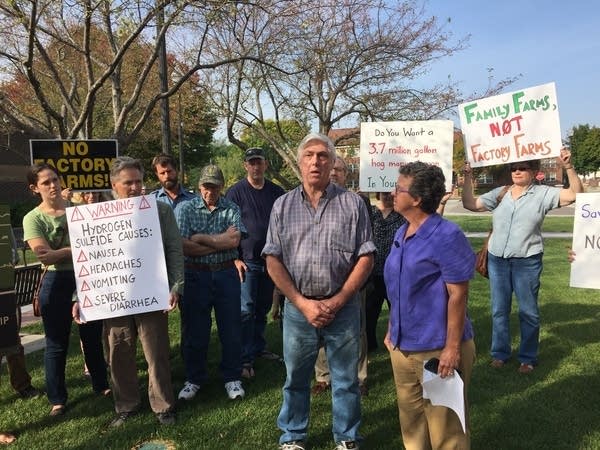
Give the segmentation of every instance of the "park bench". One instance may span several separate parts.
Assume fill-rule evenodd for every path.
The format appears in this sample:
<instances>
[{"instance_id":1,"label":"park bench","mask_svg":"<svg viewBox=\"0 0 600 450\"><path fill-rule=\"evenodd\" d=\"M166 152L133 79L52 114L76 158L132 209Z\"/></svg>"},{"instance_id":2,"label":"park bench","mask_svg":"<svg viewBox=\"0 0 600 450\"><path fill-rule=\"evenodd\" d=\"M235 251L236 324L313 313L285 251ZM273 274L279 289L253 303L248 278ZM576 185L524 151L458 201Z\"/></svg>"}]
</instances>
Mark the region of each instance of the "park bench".
<instances>
[{"instance_id":1,"label":"park bench","mask_svg":"<svg viewBox=\"0 0 600 450\"><path fill-rule=\"evenodd\" d=\"M38 285L43 271L41 263L33 263L35 264L24 265L15 267L15 287L16 295L17 317L17 323L20 329L21 317L21 307L31 304L33 301L33 296Z\"/></svg>"},{"instance_id":2,"label":"park bench","mask_svg":"<svg viewBox=\"0 0 600 450\"><path fill-rule=\"evenodd\" d=\"M42 272L43 271L41 263L29 264L31 265L15 266L15 288L17 300L17 306L25 306L31 304L33 300L33 295L39 283Z\"/></svg>"}]
</instances>

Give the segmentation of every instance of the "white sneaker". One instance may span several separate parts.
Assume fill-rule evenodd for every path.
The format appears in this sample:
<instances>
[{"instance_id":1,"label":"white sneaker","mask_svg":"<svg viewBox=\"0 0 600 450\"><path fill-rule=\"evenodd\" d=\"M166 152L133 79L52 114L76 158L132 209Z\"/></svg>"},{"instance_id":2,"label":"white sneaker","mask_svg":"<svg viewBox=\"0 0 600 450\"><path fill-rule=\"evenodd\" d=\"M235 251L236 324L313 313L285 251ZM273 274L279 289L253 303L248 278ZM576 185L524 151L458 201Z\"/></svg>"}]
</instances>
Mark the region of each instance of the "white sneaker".
<instances>
[{"instance_id":1,"label":"white sneaker","mask_svg":"<svg viewBox=\"0 0 600 450\"><path fill-rule=\"evenodd\" d=\"M303 441L291 441L279 445L279 450L305 450L305 446Z\"/></svg>"},{"instance_id":2,"label":"white sneaker","mask_svg":"<svg viewBox=\"0 0 600 450\"><path fill-rule=\"evenodd\" d=\"M228 396L232 401L238 398L241 399L245 396L245 392L242 386L241 381L238 380L234 381L227 382L224 386Z\"/></svg>"},{"instance_id":3,"label":"white sneaker","mask_svg":"<svg viewBox=\"0 0 600 450\"><path fill-rule=\"evenodd\" d=\"M349 449L358 450L359 448L359 444L355 441L340 441L336 446L334 450L351 450Z\"/></svg>"},{"instance_id":4,"label":"white sneaker","mask_svg":"<svg viewBox=\"0 0 600 450\"><path fill-rule=\"evenodd\" d=\"M181 391L179 392L178 399L190 400L194 398L201 386L186 381Z\"/></svg>"}]
</instances>

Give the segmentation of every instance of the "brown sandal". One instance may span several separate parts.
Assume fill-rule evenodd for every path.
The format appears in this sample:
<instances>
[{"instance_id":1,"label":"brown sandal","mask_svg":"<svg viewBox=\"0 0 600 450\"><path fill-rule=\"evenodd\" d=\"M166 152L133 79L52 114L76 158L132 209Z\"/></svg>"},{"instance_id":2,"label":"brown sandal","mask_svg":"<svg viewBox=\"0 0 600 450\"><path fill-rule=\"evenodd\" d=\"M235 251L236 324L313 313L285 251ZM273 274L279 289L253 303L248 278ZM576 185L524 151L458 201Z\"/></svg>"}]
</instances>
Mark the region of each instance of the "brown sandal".
<instances>
[{"instance_id":1,"label":"brown sandal","mask_svg":"<svg viewBox=\"0 0 600 450\"><path fill-rule=\"evenodd\" d=\"M54 405L51 410L49 414L50 416L55 417L62 416L65 414L66 410L66 409L65 405Z\"/></svg>"},{"instance_id":2,"label":"brown sandal","mask_svg":"<svg viewBox=\"0 0 600 450\"><path fill-rule=\"evenodd\" d=\"M530 364L525 363L521 363L519 369L518 367L518 372L522 374L527 374L531 373L534 369L534 366Z\"/></svg>"},{"instance_id":3,"label":"brown sandal","mask_svg":"<svg viewBox=\"0 0 600 450\"><path fill-rule=\"evenodd\" d=\"M504 367L505 363L505 361L497 359L495 359L491 361L490 366L498 369Z\"/></svg>"},{"instance_id":4,"label":"brown sandal","mask_svg":"<svg viewBox=\"0 0 600 450\"><path fill-rule=\"evenodd\" d=\"M16 437L12 434L7 432L0 432L0 444L10 444L16 441Z\"/></svg>"}]
</instances>

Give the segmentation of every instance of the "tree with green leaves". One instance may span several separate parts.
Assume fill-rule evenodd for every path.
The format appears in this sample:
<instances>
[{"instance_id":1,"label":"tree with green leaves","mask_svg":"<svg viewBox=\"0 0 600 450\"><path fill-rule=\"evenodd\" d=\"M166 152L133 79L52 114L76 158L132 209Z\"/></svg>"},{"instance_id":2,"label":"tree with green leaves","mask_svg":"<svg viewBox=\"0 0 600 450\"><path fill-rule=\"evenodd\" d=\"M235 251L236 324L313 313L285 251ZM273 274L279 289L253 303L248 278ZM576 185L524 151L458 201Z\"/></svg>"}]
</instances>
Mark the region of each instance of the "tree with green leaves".
<instances>
[{"instance_id":1,"label":"tree with green leaves","mask_svg":"<svg viewBox=\"0 0 600 450\"><path fill-rule=\"evenodd\" d=\"M251 53L258 47L265 58L278 61L276 71L250 60L243 60L219 68L211 74L212 98L216 107L226 117L229 142L244 146L240 133L248 127L269 142L299 178L294 156L296 142L287 141L281 129L268 130L267 119L274 119L277 124L290 119L308 123L325 135L333 128L347 128L352 133L339 139L358 137L360 121L419 120L439 118L451 113L457 104L469 99L485 97L496 93L512 82L512 78L490 83L485 92L464 94L450 77L428 86L421 81L433 62L449 57L467 46L466 38L453 39L448 21L426 15L423 7L413 1L387 2L380 0L299 0L278 3L277 13L253 7L251 3L237 3L231 13L221 24L236 34L217 34L210 47L215 54Z\"/></svg>"},{"instance_id":2,"label":"tree with green leaves","mask_svg":"<svg viewBox=\"0 0 600 450\"><path fill-rule=\"evenodd\" d=\"M136 142L139 149L154 145L161 122L157 116L157 105L175 94L203 70L212 70L220 65L255 55L233 55L203 56L209 35L223 16L227 16L234 3L211 0L200 2L173 0L157 0L153 2L94 0L14 0L0 2L0 21L3 25L0 32L0 68L3 80L0 84L0 115L10 122L10 127L38 137L72 139L115 138L123 152ZM159 58L166 36L171 46L167 68L168 86L163 90ZM212 115L207 104L196 105L203 97L194 91L196 118ZM204 128L214 127L214 120L202 120ZM197 126L193 133L202 132Z\"/></svg>"},{"instance_id":3,"label":"tree with green leaves","mask_svg":"<svg viewBox=\"0 0 600 450\"><path fill-rule=\"evenodd\" d=\"M572 153L572 162L577 172L585 177L600 170L600 128L596 127L592 127L588 124L575 126L568 137L567 141Z\"/></svg>"},{"instance_id":4,"label":"tree with green leaves","mask_svg":"<svg viewBox=\"0 0 600 450\"><path fill-rule=\"evenodd\" d=\"M285 163L271 141L280 133L286 142L300 142L309 131L310 127L306 124L302 124L294 120L281 120L277 123L271 119L266 119L264 125L264 129L272 138L266 140L255 128L249 127L245 128L241 134L241 140L249 147L261 147L265 152L269 164L267 169L266 176L281 185L284 189L289 190L297 185L298 179L290 168Z\"/></svg>"}]
</instances>

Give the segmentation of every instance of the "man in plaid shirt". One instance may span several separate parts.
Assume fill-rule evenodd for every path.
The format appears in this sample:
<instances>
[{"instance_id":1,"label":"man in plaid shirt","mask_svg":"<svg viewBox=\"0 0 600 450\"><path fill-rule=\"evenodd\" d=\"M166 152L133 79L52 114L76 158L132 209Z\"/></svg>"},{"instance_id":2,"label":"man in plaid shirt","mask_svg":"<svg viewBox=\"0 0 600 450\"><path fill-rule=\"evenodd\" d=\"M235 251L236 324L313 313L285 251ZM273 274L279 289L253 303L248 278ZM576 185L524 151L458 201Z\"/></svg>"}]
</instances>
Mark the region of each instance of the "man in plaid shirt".
<instances>
[{"instance_id":1,"label":"man in plaid shirt","mask_svg":"<svg viewBox=\"0 0 600 450\"><path fill-rule=\"evenodd\" d=\"M225 182L222 172L216 165L208 165L202 169L199 181L200 197L181 203L176 210L176 218L183 240L183 248L185 259L185 279L188 285L180 302L182 333L182 352L186 370L186 380L178 399L191 400L207 378L206 360L212 322L211 313L214 308L222 351L220 370L229 399L241 399L245 394L241 381L241 341L240 280L234 261L239 257L238 248L241 237L246 233L238 206L220 195Z\"/></svg>"}]
</instances>

